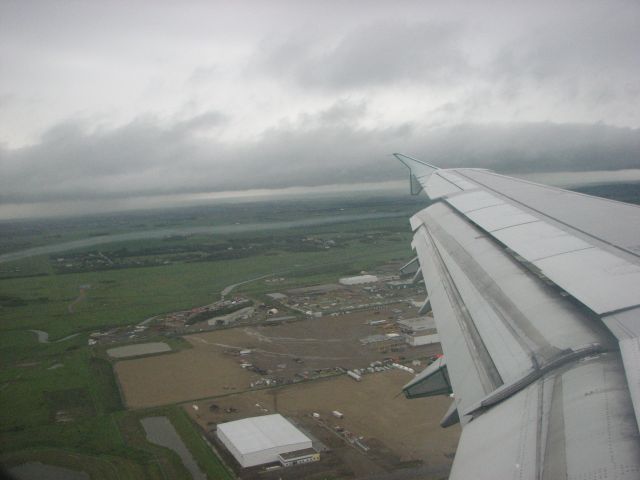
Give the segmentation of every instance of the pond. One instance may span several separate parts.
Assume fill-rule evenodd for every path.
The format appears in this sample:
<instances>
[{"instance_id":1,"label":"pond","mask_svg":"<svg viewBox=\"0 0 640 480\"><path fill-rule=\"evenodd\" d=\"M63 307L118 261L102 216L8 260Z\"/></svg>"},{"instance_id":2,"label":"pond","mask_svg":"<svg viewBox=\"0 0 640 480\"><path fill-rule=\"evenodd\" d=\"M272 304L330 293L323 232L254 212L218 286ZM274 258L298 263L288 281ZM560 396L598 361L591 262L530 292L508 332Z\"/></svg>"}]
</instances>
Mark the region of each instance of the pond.
<instances>
[{"instance_id":1,"label":"pond","mask_svg":"<svg viewBox=\"0 0 640 480\"><path fill-rule=\"evenodd\" d=\"M147 439L150 442L170 449L177 453L180 458L187 469L191 474L194 480L207 480L206 474L200 469L191 453L187 448L183 441L167 417L162 416L160 417L148 417L141 420L146 433Z\"/></svg>"}]
</instances>

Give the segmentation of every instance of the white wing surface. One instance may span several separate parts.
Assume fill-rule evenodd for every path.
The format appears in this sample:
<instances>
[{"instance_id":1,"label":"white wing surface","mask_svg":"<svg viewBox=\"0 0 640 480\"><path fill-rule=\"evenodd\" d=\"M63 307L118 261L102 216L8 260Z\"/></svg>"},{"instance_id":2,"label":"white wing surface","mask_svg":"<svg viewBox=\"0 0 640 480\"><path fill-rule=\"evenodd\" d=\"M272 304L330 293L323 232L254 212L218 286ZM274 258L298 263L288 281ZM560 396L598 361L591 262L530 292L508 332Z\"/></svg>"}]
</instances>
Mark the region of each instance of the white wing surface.
<instances>
[{"instance_id":1,"label":"white wing surface","mask_svg":"<svg viewBox=\"0 0 640 480\"><path fill-rule=\"evenodd\" d=\"M407 397L443 394L443 378L454 394L454 404L441 423L448 425L458 418L464 428L450 477L457 479L640 479L640 300L640 207L528 182L477 169L441 169L398 153L394 155L410 169L412 193L425 192L434 203L411 218L415 248L446 358L405 386Z\"/></svg>"}]
</instances>

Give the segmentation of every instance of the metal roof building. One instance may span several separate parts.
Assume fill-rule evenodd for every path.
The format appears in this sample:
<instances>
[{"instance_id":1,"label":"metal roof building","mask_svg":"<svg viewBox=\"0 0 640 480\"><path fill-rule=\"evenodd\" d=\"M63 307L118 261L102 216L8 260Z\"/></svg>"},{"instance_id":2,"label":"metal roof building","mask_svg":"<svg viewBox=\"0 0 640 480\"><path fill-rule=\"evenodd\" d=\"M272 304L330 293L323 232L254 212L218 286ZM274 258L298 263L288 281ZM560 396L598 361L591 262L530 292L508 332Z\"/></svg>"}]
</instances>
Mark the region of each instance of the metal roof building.
<instances>
[{"instance_id":1,"label":"metal roof building","mask_svg":"<svg viewBox=\"0 0 640 480\"><path fill-rule=\"evenodd\" d=\"M420 317L398 320L397 323L401 330L405 333L436 333L436 326L434 318L430 316L423 316L425 317Z\"/></svg>"},{"instance_id":2,"label":"metal roof building","mask_svg":"<svg viewBox=\"0 0 640 480\"><path fill-rule=\"evenodd\" d=\"M279 461L280 454L312 448L312 441L286 419L279 414L272 414L263 416L247 418L240 420L219 424L216 432L219 439L227 448L242 467L249 467Z\"/></svg>"}]
</instances>

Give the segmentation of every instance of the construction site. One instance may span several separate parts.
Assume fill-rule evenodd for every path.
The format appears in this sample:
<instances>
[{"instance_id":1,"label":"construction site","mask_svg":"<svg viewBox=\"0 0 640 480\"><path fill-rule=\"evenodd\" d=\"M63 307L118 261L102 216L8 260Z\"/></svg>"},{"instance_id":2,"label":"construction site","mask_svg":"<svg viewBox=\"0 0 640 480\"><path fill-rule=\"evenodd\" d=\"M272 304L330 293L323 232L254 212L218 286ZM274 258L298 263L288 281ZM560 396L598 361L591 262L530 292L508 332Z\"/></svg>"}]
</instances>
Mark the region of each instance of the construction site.
<instances>
[{"instance_id":1,"label":"construction site","mask_svg":"<svg viewBox=\"0 0 640 480\"><path fill-rule=\"evenodd\" d=\"M191 347L174 351L160 343L134 343L139 354L123 354L121 349L109 349L110 355L118 358L114 367L125 404L129 408L144 408L179 403L200 427L217 452L241 478L300 478L300 468L306 477L333 475L339 478L384 473L401 468L436 476L450 467L459 432L454 426L443 437L438 424L451 401L446 397L407 400L401 393L403 386L441 354L433 318L420 312L425 293L410 282L383 272L339 279L334 283L270 292L260 298L234 297L220 309L220 304L189 313L199 319L189 325L204 330L180 335ZM277 413L282 415L313 440L320 459L276 472L276 465L242 468L216 436L217 424ZM190 315L168 314L137 327L136 334L143 340L146 333L174 321L182 330ZM276 287L277 280L265 279L263 284ZM98 338L108 344L110 335L102 333ZM428 436L438 433L439 442L430 442Z\"/></svg>"}]
</instances>

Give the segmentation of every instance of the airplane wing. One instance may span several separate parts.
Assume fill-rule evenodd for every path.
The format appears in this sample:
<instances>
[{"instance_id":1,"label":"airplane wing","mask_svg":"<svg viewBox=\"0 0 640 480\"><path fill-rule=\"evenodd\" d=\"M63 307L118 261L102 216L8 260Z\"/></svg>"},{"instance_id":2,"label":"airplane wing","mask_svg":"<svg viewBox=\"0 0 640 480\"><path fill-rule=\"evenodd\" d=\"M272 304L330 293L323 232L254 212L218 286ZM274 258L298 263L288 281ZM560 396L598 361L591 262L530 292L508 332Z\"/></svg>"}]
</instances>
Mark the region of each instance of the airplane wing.
<instances>
[{"instance_id":1,"label":"airplane wing","mask_svg":"<svg viewBox=\"0 0 640 480\"><path fill-rule=\"evenodd\" d=\"M412 217L413 243L420 266L414 278L423 277L428 296L423 311L432 309L445 355L403 388L408 398L453 392L453 404L441 422L445 426L460 421L463 428L450 479L638 479L640 473L640 207L510 178L484 169L442 169L401 154L393 154L409 168L412 194L424 191L433 203Z\"/></svg>"}]
</instances>

